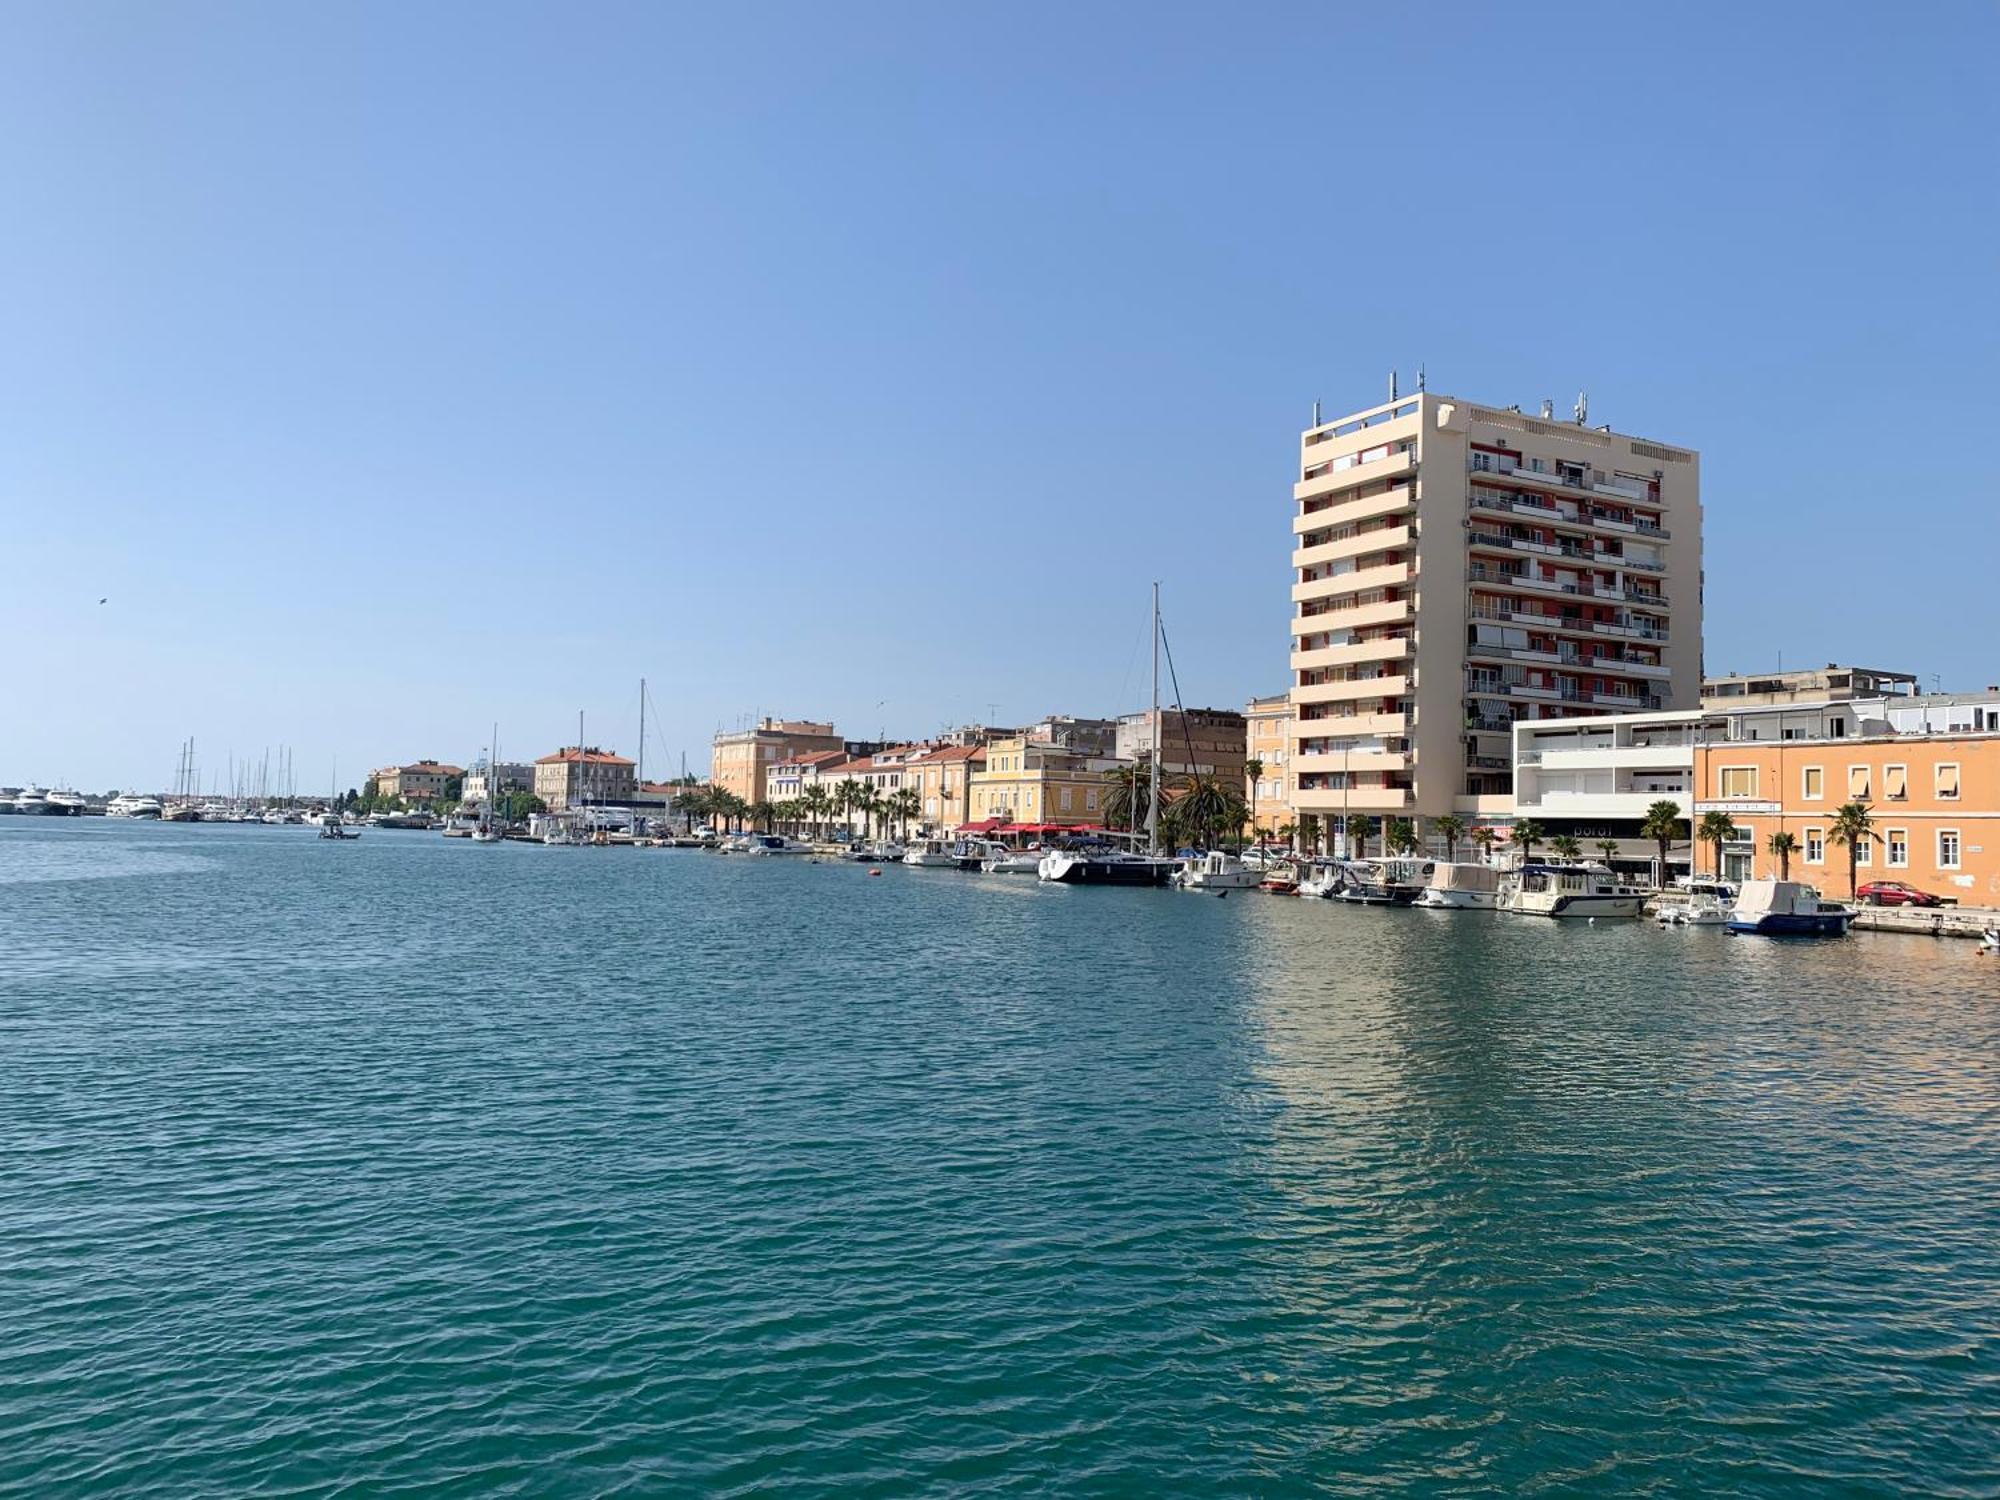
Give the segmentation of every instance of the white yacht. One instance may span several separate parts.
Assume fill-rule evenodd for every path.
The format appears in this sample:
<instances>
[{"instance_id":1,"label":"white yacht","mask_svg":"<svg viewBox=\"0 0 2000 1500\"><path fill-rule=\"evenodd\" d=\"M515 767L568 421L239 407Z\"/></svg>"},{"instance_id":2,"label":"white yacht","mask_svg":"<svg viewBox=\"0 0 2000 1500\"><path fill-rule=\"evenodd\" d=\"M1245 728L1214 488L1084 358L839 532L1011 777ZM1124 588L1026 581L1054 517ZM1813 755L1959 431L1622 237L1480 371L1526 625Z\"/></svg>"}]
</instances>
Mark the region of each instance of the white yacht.
<instances>
[{"instance_id":1,"label":"white yacht","mask_svg":"<svg viewBox=\"0 0 2000 1500\"><path fill-rule=\"evenodd\" d=\"M1693 894L1683 903L1661 903L1656 919L1661 927L1721 926L1729 922L1734 910L1711 892L1701 891Z\"/></svg>"},{"instance_id":2,"label":"white yacht","mask_svg":"<svg viewBox=\"0 0 2000 1500\"><path fill-rule=\"evenodd\" d=\"M1256 889L1262 878L1262 871L1251 867L1235 855L1222 851L1210 851L1185 860L1177 879L1183 889L1202 891L1218 891Z\"/></svg>"},{"instance_id":3,"label":"white yacht","mask_svg":"<svg viewBox=\"0 0 2000 1500\"><path fill-rule=\"evenodd\" d=\"M991 845L993 853L981 862L980 869L988 874L1023 874L1034 875L1038 873L1042 852L1039 848L1016 850L996 842Z\"/></svg>"},{"instance_id":4,"label":"white yacht","mask_svg":"<svg viewBox=\"0 0 2000 1500\"><path fill-rule=\"evenodd\" d=\"M107 816L114 817L155 820L161 818L163 809L159 801L154 797L135 794L123 794L111 800L107 807Z\"/></svg>"},{"instance_id":5,"label":"white yacht","mask_svg":"<svg viewBox=\"0 0 2000 1500\"><path fill-rule=\"evenodd\" d=\"M1180 870L1180 862L1172 858L1144 855L1108 847L1097 848L1053 849L1044 853L1038 863L1037 874L1040 880L1051 883L1166 886Z\"/></svg>"},{"instance_id":6,"label":"white yacht","mask_svg":"<svg viewBox=\"0 0 2000 1500\"><path fill-rule=\"evenodd\" d=\"M751 834L741 852L755 856L784 856L809 855L813 852L810 845L797 840L771 834Z\"/></svg>"},{"instance_id":7,"label":"white yacht","mask_svg":"<svg viewBox=\"0 0 2000 1500\"><path fill-rule=\"evenodd\" d=\"M940 868L956 868L959 862L957 856L943 840L927 839L908 848L901 860L906 866Z\"/></svg>"},{"instance_id":8,"label":"white yacht","mask_svg":"<svg viewBox=\"0 0 2000 1500\"><path fill-rule=\"evenodd\" d=\"M1412 904L1417 907L1458 910L1495 910L1497 905L1501 871L1494 866L1478 863L1457 863L1440 861L1433 866L1430 881Z\"/></svg>"},{"instance_id":9,"label":"white yacht","mask_svg":"<svg viewBox=\"0 0 2000 1500\"><path fill-rule=\"evenodd\" d=\"M1635 918L1640 915L1645 897L1638 891L1620 884L1612 872L1602 865L1535 863L1504 873L1497 896L1499 911L1570 919Z\"/></svg>"},{"instance_id":10,"label":"white yacht","mask_svg":"<svg viewBox=\"0 0 2000 1500\"><path fill-rule=\"evenodd\" d=\"M57 789L47 792L48 810L51 815L62 816L83 816L85 811L86 800L82 795L72 790Z\"/></svg>"},{"instance_id":11,"label":"white yacht","mask_svg":"<svg viewBox=\"0 0 2000 1500\"><path fill-rule=\"evenodd\" d=\"M24 789L15 797L13 805L16 813L22 815L49 815L52 811L47 793L42 789L31 785Z\"/></svg>"}]
</instances>

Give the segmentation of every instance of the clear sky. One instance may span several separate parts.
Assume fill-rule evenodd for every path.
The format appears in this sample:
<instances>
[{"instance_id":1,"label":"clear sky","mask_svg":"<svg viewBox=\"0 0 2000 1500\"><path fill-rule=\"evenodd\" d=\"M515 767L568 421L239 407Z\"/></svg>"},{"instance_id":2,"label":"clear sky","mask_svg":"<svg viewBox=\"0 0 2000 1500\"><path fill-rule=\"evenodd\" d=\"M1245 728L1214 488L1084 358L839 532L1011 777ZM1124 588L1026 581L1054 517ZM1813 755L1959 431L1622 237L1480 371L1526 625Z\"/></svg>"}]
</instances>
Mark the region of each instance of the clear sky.
<instances>
[{"instance_id":1,"label":"clear sky","mask_svg":"<svg viewBox=\"0 0 2000 1500\"><path fill-rule=\"evenodd\" d=\"M647 770L760 709L917 736L949 722L1142 707L1147 585L1160 578L1185 701L1227 706L1286 685L1290 481L1312 400L1352 410L1425 363L1431 389L1500 404L1591 396L1591 420L1701 450L1706 510L1707 660L1713 670L1852 658L1972 687L2000 680L1994 532L2000 15L1992 5L1350 6L94 4L6 4L0 71L0 640L0 781L163 786L190 734L205 770L288 743L308 790L394 759L474 757L497 718L503 751L528 758L575 735L633 750L641 675L657 700Z\"/></svg>"}]
</instances>

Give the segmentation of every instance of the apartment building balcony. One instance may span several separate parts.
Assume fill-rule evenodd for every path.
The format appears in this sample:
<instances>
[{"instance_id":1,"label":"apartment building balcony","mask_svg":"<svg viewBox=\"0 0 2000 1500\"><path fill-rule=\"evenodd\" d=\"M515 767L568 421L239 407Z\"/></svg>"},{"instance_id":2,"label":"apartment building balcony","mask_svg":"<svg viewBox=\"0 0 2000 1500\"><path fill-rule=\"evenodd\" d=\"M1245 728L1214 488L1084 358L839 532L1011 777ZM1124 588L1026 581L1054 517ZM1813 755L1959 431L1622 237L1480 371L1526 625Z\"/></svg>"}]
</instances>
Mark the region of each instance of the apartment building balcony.
<instances>
[{"instance_id":1,"label":"apartment building balcony","mask_svg":"<svg viewBox=\"0 0 2000 1500\"><path fill-rule=\"evenodd\" d=\"M1414 474L1416 467L1416 455L1413 451L1391 452L1379 458L1353 462L1301 480L1294 487L1294 499L1301 503L1367 485Z\"/></svg>"},{"instance_id":2,"label":"apartment building balcony","mask_svg":"<svg viewBox=\"0 0 2000 1500\"><path fill-rule=\"evenodd\" d=\"M1408 678L1398 675L1347 679L1295 685L1291 691L1292 703L1300 705L1333 702L1354 702L1373 698L1402 697L1408 690Z\"/></svg>"},{"instance_id":3,"label":"apartment building balcony","mask_svg":"<svg viewBox=\"0 0 2000 1500\"><path fill-rule=\"evenodd\" d=\"M1407 754L1387 751L1311 752L1301 750L1293 753L1289 767L1294 775L1323 774L1371 775L1378 774L1401 774L1408 769L1410 759Z\"/></svg>"},{"instance_id":4,"label":"apartment building balcony","mask_svg":"<svg viewBox=\"0 0 2000 1500\"><path fill-rule=\"evenodd\" d=\"M1564 749L1548 748L1523 750L1518 758L1520 765L1540 767L1549 771L1636 770L1655 771L1666 774L1688 773L1693 763L1695 747L1691 743L1674 746L1645 747L1630 745L1602 745Z\"/></svg>"},{"instance_id":5,"label":"apartment building balcony","mask_svg":"<svg viewBox=\"0 0 2000 1500\"><path fill-rule=\"evenodd\" d=\"M1409 735L1412 727L1409 715L1399 712L1367 712L1299 720L1298 733L1303 739L1364 736L1386 738L1400 738Z\"/></svg>"},{"instance_id":6,"label":"apartment building balcony","mask_svg":"<svg viewBox=\"0 0 2000 1500\"><path fill-rule=\"evenodd\" d=\"M1415 539L1409 526L1390 526L1295 549L1291 561L1295 568L1304 569L1381 551L1410 549Z\"/></svg>"},{"instance_id":7,"label":"apartment building balcony","mask_svg":"<svg viewBox=\"0 0 2000 1500\"><path fill-rule=\"evenodd\" d=\"M1624 537L1666 539L1671 533L1657 522L1621 519L1587 508L1566 508L1513 492L1475 489L1468 494L1468 511L1472 513L1533 520L1545 525L1574 529L1584 533L1599 532Z\"/></svg>"},{"instance_id":8,"label":"apartment building balcony","mask_svg":"<svg viewBox=\"0 0 2000 1500\"><path fill-rule=\"evenodd\" d=\"M1412 793L1405 789L1370 786L1341 789L1310 789L1295 787L1291 795L1292 814L1307 813L1322 817L1356 814L1373 815L1405 812L1412 806Z\"/></svg>"},{"instance_id":9,"label":"apartment building balcony","mask_svg":"<svg viewBox=\"0 0 2000 1500\"><path fill-rule=\"evenodd\" d=\"M1543 791L1516 786L1515 806L1523 811L1532 810L1548 817L1579 818L1643 818L1653 802L1665 797L1687 797L1687 791L1597 792Z\"/></svg>"},{"instance_id":10,"label":"apartment building balcony","mask_svg":"<svg viewBox=\"0 0 2000 1500\"><path fill-rule=\"evenodd\" d=\"M1467 613L1470 619L1520 624L1534 629L1587 636L1608 636L1651 641L1666 641L1669 632L1626 623L1588 620L1537 611L1503 608L1474 603Z\"/></svg>"},{"instance_id":11,"label":"apartment building balcony","mask_svg":"<svg viewBox=\"0 0 2000 1500\"><path fill-rule=\"evenodd\" d=\"M1402 660L1411 654L1413 644L1405 637L1394 637L1344 645L1295 650L1290 656L1290 666L1295 671L1310 671L1365 663Z\"/></svg>"},{"instance_id":12,"label":"apartment building balcony","mask_svg":"<svg viewBox=\"0 0 2000 1500\"><path fill-rule=\"evenodd\" d=\"M1295 517L1293 527L1295 534L1322 529L1331 525L1354 524L1374 519L1394 517L1414 510L1417 500L1414 486L1405 484L1384 492L1303 502Z\"/></svg>"},{"instance_id":13,"label":"apartment building balcony","mask_svg":"<svg viewBox=\"0 0 2000 1500\"><path fill-rule=\"evenodd\" d=\"M1294 603L1358 594L1408 585L1414 572L1410 563L1394 563L1296 582L1290 595Z\"/></svg>"},{"instance_id":14,"label":"apartment building balcony","mask_svg":"<svg viewBox=\"0 0 2000 1500\"><path fill-rule=\"evenodd\" d=\"M1308 616L1302 615L1295 618L1293 628L1298 633L1304 634L1398 624L1411 620L1413 612L1412 600L1406 599L1374 601L1343 609L1339 608Z\"/></svg>"}]
</instances>

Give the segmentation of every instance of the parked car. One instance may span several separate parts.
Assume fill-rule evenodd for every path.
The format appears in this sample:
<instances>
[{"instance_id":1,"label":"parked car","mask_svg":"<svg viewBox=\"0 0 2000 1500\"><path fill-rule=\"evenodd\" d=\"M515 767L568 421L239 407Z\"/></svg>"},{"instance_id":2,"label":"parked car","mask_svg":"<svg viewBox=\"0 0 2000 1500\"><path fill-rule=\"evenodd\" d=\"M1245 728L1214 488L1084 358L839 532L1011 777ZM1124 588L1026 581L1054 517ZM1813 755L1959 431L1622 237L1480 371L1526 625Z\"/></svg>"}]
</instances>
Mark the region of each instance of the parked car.
<instances>
[{"instance_id":1,"label":"parked car","mask_svg":"<svg viewBox=\"0 0 2000 1500\"><path fill-rule=\"evenodd\" d=\"M1895 880L1878 880L1864 883L1857 892L1857 899L1864 904L1880 906L1902 906L1937 907L1945 904L1943 898Z\"/></svg>"}]
</instances>

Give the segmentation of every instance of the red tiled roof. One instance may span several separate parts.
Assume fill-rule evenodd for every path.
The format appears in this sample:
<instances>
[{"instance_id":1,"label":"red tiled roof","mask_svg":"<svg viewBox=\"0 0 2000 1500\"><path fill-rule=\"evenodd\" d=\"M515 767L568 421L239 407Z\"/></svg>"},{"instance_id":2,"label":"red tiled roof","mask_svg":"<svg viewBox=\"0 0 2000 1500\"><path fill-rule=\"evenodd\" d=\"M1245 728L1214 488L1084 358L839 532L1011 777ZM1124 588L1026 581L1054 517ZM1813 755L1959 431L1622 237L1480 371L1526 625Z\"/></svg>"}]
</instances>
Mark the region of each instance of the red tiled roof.
<instances>
[{"instance_id":1,"label":"red tiled roof","mask_svg":"<svg viewBox=\"0 0 2000 1500\"><path fill-rule=\"evenodd\" d=\"M774 763L773 769L779 766L793 766L805 769L816 767L823 767L829 763L841 761L845 758L845 752L841 750L826 750L788 757L781 761Z\"/></svg>"},{"instance_id":2,"label":"red tiled roof","mask_svg":"<svg viewBox=\"0 0 2000 1500\"><path fill-rule=\"evenodd\" d=\"M579 763L630 766L636 764L633 760L591 747L582 749L575 747L565 747L556 753L538 758L535 764Z\"/></svg>"},{"instance_id":3,"label":"red tiled roof","mask_svg":"<svg viewBox=\"0 0 2000 1500\"><path fill-rule=\"evenodd\" d=\"M400 775L436 775L448 777L464 774L462 768L452 765L434 762L421 762L389 768L389 773Z\"/></svg>"},{"instance_id":4,"label":"red tiled roof","mask_svg":"<svg viewBox=\"0 0 2000 1500\"><path fill-rule=\"evenodd\" d=\"M968 762L985 758L986 750L985 746L953 746L936 749L916 758L911 764L923 764Z\"/></svg>"}]
</instances>

